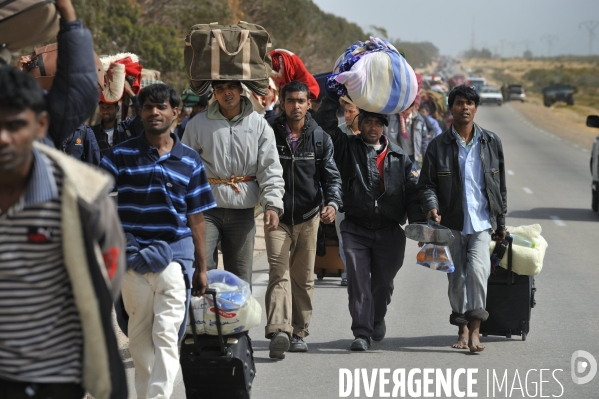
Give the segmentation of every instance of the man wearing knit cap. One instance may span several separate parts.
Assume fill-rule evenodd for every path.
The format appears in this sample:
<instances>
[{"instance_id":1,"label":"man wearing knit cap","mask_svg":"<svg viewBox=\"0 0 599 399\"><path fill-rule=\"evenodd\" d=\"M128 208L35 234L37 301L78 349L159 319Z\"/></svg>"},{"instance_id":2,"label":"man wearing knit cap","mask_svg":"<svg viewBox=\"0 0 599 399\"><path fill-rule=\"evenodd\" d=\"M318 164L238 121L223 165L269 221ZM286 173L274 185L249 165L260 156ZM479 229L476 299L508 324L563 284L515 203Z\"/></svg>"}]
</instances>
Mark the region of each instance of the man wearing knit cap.
<instances>
[{"instance_id":1,"label":"man wearing knit cap","mask_svg":"<svg viewBox=\"0 0 599 399\"><path fill-rule=\"evenodd\" d=\"M417 173L412 171L412 161L400 147L390 142L383 134L383 128L388 125L388 119L385 115L363 111L358 116L360 134L349 136L337 127L336 113L340 103L325 96L317 115L317 122L333 139L335 149L334 158L341 175L343 191L342 201L345 218L340 227L345 251L350 315L352 319L352 331L355 338L350 347L353 351L364 351L370 348L371 340L381 341L386 334L385 315L394 289L393 280L403 263L406 238L401 226L409 216L410 222L423 221L424 215L421 210L416 189Z\"/></svg>"}]
</instances>

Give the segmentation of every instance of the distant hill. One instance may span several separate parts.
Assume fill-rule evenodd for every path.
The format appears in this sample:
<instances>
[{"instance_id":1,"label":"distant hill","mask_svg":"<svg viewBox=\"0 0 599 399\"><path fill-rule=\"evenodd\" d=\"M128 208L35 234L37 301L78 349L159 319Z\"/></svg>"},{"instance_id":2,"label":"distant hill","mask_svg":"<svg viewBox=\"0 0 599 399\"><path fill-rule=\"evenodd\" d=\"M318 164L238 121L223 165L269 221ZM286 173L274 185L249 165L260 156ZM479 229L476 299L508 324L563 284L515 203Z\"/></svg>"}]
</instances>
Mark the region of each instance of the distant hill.
<instances>
[{"instance_id":1,"label":"distant hill","mask_svg":"<svg viewBox=\"0 0 599 399\"><path fill-rule=\"evenodd\" d=\"M273 41L273 48L285 48L297 54L304 62L310 72L315 73L330 71L339 55L354 41L367 39L369 35L357 25L337 16L323 12L310 0L90 0L72 0L78 13L92 32L97 54L114 54L120 52L132 52L137 54L145 67L162 71L163 80L180 88L187 86L187 77L183 69L183 40L192 25L211 22L234 23L243 20L261 25L269 32ZM430 43L403 43L408 63L412 54L417 67L427 63L439 51ZM434 54L430 55L432 46Z\"/></svg>"}]
</instances>

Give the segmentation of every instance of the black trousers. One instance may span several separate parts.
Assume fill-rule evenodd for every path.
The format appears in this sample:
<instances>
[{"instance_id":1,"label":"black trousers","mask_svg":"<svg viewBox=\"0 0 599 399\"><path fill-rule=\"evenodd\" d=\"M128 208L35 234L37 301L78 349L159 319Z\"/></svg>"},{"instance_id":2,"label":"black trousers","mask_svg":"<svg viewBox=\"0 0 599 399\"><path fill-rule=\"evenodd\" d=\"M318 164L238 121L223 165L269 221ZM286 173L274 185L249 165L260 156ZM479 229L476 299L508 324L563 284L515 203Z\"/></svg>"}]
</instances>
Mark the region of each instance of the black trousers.
<instances>
[{"instance_id":1,"label":"black trousers","mask_svg":"<svg viewBox=\"0 0 599 399\"><path fill-rule=\"evenodd\" d=\"M50 384L40 383L18 382L9 381L0 379L0 399L82 399L85 394L84 390L80 384Z\"/></svg>"},{"instance_id":2,"label":"black trousers","mask_svg":"<svg viewBox=\"0 0 599 399\"><path fill-rule=\"evenodd\" d=\"M372 230L359 226L346 218L340 226L346 260L346 267L349 303L349 309L352 320L352 330L355 337L362 336L371 337L373 330L373 324L383 320L387 311L387 307L390 302L394 288L393 280L403 264L406 240L405 234L400 226L396 225L378 230Z\"/></svg>"}]
</instances>

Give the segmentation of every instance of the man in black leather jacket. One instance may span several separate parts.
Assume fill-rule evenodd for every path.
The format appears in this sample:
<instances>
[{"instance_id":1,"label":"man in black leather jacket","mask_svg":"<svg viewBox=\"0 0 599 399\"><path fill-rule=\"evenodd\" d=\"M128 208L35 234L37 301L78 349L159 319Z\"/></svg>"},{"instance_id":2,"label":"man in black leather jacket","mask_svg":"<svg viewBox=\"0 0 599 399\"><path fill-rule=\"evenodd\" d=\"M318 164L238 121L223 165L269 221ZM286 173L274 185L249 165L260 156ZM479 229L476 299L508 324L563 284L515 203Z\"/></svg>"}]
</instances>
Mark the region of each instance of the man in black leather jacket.
<instances>
[{"instance_id":1,"label":"man in black leather jacket","mask_svg":"<svg viewBox=\"0 0 599 399\"><path fill-rule=\"evenodd\" d=\"M341 179L333 158L333 145L331 139L316 123L308 112L310 105L310 94L308 85L294 80L281 89L281 103L285 112L269 122L275 134L276 144L285 183L285 191L283 199L284 213L276 229L265 233L266 246L270 268L268 285L265 301L267 313L266 337L271 339L270 348L270 358L283 359L285 351L296 352L305 352L309 349L303 339L310 334L308 329L312 313L312 303L317 234L320 220L326 223L334 223L336 211L341 207ZM321 190L324 195L324 208L320 211L322 200Z\"/></svg>"},{"instance_id":2,"label":"man in black leather jacket","mask_svg":"<svg viewBox=\"0 0 599 399\"><path fill-rule=\"evenodd\" d=\"M462 85L453 89L449 95L449 108L453 116L453 124L449 129L431 141L425 156L418 185L423 209L428 217L451 229L455 238L449 247L455 267L454 273L449 274L449 297L452 308L450 323L459 326L459 339L452 347L479 352L485 349L479 338L479 325L489 316L485 309L487 280L490 272L489 245L492 237L500 242L505 239L505 216L507 212L507 200L503 149L501 141L497 135L478 126L473 120L480 102L480 97L473 88Z\"/></svg>"},{"instance_id":3,"label":"man in black leather jacket","mask_svg":"<svg viewBox=\"0 0 599 399\"><path fill-rule=\"evenodd\" d=\"M393 280L403 263L406 239L405 234L400 225L404 224L407 216L411 222L424 220L417 193L417 173L412 170L412 162L406 153L398 146L390 142L383 134L383 127L388 124L387 116L361 111L358 117L360 134L350 137L338 128L336 115L339 103L325 96L317 115L317 121L332 137L335 148L335 161L340 172L343 184L343 208L345 219L340 226L346 258L346 267L350 313L352 318L352 331L355 338L349 349L361 351L369 349L371 338L377 342L384 338L386 331L384 318L393 292Z\"/></svg>"}]
</instances>

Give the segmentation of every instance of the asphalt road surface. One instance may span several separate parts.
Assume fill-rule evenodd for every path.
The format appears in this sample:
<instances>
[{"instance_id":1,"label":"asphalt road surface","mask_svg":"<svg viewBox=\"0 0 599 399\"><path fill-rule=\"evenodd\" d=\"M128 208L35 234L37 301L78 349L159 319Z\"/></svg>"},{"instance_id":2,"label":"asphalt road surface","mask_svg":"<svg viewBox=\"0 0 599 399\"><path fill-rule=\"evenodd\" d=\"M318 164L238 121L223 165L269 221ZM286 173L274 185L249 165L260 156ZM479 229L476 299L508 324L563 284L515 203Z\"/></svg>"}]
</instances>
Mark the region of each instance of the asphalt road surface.
<instances>
[{"instance_id":1,"label":"asphalt road surface","mask_svg":"<svg viewBox=\"0 0 599 399\"><path fill-rule=\"evenodd\" d=\"M408 240L404 264L395 280L395 291L386 317L387 335L382 342L374 343L368 352L357 353L347 350L353 338L345 288L339 286L339 279L329 278L315 282L314 311L308 339L309 353L288 353L284 361L275 361L268 358L268 340L264 338L264 323L251 331L257 366L252 399L288 399L356 397L492 397L503 398L558 397L572 399L599 398L599 375L585 385L574 384L571 368L576 367L575 377L583 377L596 368L599 357L599 216L591 211L589 151L559 139L529 124L508 105L501 106L480 106L475 121L481 126L498 134L502 139L505 153L508 191L508 226L515 226L539 223L549 244L541 274L536 277L537 293L527 340L490 336L481 340L487 347L480 355L450 348L457 336L457 328L448 323L450 308L447 297L447 276L415 264L417 244ZM254 294L264 306L268 267L265 255L260 255L254 265ZM451 377L449 393L437 377L448 369ZM571 358L579 350L589 352L595 359ZM182 382L178 384L173 398L185 398ZM405 378L402 393L401 375Z\"/></svg>"}]
</instances>

